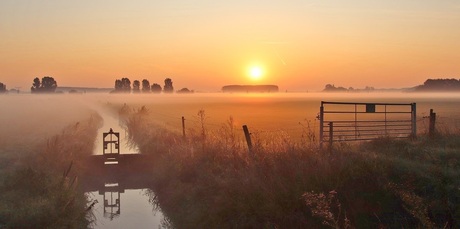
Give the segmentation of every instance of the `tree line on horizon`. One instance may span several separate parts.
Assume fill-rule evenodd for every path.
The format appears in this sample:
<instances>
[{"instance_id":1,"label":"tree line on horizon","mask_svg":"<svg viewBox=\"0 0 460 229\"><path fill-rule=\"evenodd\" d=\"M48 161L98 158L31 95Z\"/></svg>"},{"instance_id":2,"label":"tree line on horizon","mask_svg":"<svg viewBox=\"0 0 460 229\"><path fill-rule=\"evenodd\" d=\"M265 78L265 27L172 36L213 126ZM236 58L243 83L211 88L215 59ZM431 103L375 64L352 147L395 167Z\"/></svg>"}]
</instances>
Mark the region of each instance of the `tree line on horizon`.
<instances>
[{"instance_id":1,"label":"tree line on horizon","mask_svg":"<svg viewBox=\"0 0 460 229\"><path fill-rule=\"evenodd\" d=\"M130 92L137 93L162 93L160 92L168 93L172 93L174 89L172 80L170 78L166 78L164 81L164 87L162 88L159 84L155 83L154 82L151 86L149 80L145 79L142 80L142 89L141 86L141 82L138 80L134 80L131 87L131 80L128 78L123 78L121 79L116 79L114 89L111 93L132 93Z\"/></svg>"},{"instance_id":2,"label":"tree line on horizon","mask_svg":"<svg viewBox=\"0 0 460 229\"><path fill-rule=\"evenodd\" d=\"M375 88L373 87L367 86L363 89L356 89L352 87L347 88L339 86L340 87L337 87L333 84L326 84L324 89L321 91L326 92L371 92L375 90Z\"/></svg>"},{"instance_id":3,"label":"tree line on horizon","mask_svg":"<svg viewBox=\"0 0 460 229\"><path fill-rule=\"evenodd\" d=\"M460 91L460 80L453 78L447 78L443 79L429 79L425 81L423 85L415 86L414 91L426 92L427 91Z\"/></svg>"},{"instance_id":4,"label":"tree line on horizon","mask_svg":"<svg viewBox=\"0 0 460 229\"><path fill-rule=\"evenodd\" d=\"M408 88L403 89L403 91L410 92L455 92L460 91L460 79L450 78L440 78L436 79L427 79L423 84L414 87ZM339 88L333 84L326 84L322 92L370 92L378 90L376 88L367 86L363 89L355 89L352 87L347 88L339 86Z\"/></svg>"},{"instance_id":5,"label":"tree line on horizon","mask_svg":"<svg viewBox=\"0 0 460 229\"><path fill-rule=\"evenodd\" d=\"M128 78L124 78L120 79L116 79L115 82L114 90L109 93L158 93L164 93L169 94L174 93L173 81L169 78L165 78L163 89L160 84L154 83L151 85L149 80L145 79L142 80L142 85L139 80L134 80L131 86L131 80ZM183 88L176 93L194 93L191 91L187 88Z\"/></svg>"},{"instance_id":6,"label":"tree line on horizon","mask_svg":"<svg viewBox=\"0 0 460 229\"><path fill-rule=\"evenodd\" d=\"M40 80L38 77L34 78L31 89L31 93L54 93L57 87L57 83L54 79L53 77L45 76ZM0 94L4 93L8 93L8 91L5 84L1 82L0 83ZM10 91L15 91L19 94L19 89L10 89Z\"/></svg>"},{"instance_id":7,"label":"tree line on horizon","mask_svg":"<svg viewBox=\"0 0 460 229\"><path fill-rule=\"evenodd\" d=\"M149 80L146 79L142 80L142 88L141 86L141 82L137 80L133 80L132 86L129 78L124 78L120 79L115 79L115 85L114 90L109 93L113 93L151 93L174 93L173 81L169 78L165 78L163 88L157 83L150 84ZM58 86L57 81L52 77L48 76L44 76L41 80L37 77L34 78L32 85L30 89L32 94L41 93L55 93ZM0 82L0 93L7 93L6 85ZM176 93L193 93L194 91L187 88L183 88Z\"/></svg>"},{"instance_id":8,"label":"tree line on horizon","mask_svg":"<svg viewBox=\"0 0 460 229\"><path fill-rule=\"evenodd\" d=\"M141 86L141 82L137 80L134 81L131 88L131 82L129 78L115 79L115 89L110 93L162 93L174 93L173 82L169 77L164 80L165 84L163 88L157 83L150 85L150 81L146 79L142 80L142 89ZM436 79L428 79L421 85L408 89L408 91L420 92L429 91L460 91L460 79L450 78L440 78ZM38 77L34 78L30 93L55 93L57 86L57 82L53 77L45 76L40 80ZM352 87L347 88L343 87L337 87L333 84L326 84L322 92L369 92L377 90L373 87L366 86L364 89L355 89ZM6 85L0 81L0 95L8 92ZM187 88L183 88L176 93L193 93L194 91ZM17 91L19 94L19 90L13 89L9 91Z\"/></svg>"}]
</instances>

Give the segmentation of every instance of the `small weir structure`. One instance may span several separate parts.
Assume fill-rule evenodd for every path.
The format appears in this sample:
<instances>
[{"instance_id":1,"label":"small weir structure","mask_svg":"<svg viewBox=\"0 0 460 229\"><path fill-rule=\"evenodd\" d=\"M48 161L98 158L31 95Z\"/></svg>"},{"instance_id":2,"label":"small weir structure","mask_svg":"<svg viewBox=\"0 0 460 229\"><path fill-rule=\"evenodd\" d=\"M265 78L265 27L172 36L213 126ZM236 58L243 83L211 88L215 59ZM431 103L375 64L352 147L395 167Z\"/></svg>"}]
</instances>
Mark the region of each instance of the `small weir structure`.
<instances>
[{"instance_id":1,"label":"small weir structure","mask_svg":"<svg viewBox=\"0 0 460 229\"><path fill-rule=\"evenodd\" d=\"M124 154L120 151L122 142L120 133L114 131L111 127L110 130L102 133L102 154L88 156L84 162L87 169L84 172L80 183L83 191L91 196L94 196L97 201L96 208L97 212L96 217L96 224L95 228L123 228L127 226L132 226L149 227L159 225L163 217L161 211L154 211L155 207L150 203L146 193L148 189L149 179L148 170L151 166L149 160L146 160L147 156L139 153Z\"/></svg>"},{"instance_id":2,"label":"small weir structure","mask_svg":"<svg viewBox=\"0 0 460 229\"><path fill-rule=\"evenodd\" d=\"M113 132L113 128L110 128L110 131L106 133L103 133L103 156L105 156L106 162L105 160L104 164L110 164L115 163L113 164L118 164L118 157L120 154L120 135L117 131L117 133Z\"/></svg>"}]
</instances>

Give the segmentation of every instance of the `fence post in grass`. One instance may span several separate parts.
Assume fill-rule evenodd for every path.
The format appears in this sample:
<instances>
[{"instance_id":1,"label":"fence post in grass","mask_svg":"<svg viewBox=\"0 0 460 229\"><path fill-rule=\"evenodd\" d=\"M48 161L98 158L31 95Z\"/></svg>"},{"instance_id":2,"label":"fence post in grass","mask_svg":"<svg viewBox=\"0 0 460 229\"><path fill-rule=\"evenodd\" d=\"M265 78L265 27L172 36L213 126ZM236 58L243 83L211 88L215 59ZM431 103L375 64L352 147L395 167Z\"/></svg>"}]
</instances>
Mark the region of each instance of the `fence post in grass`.
<instances>
[{"instance_id":1,"label":"fence post in grass","mask_svg":"<svg viewBox=\"0 0 460 229\"><path fill-rule=\"evenodd\" d=\"M411 106L411 137L412 139L416 139L417 135L416 137L417 132L416 127L416 103L412 103Z\"/></svg>"},{"instance_id":2,"label":"fence post in grass","mask_svg":"<svg viewBox=\"0 0 460 229\"><path fill-rule=\"evenodd\" d=\"M320 148L322 148L324 138L323 137L324 114L324 110L323 101L321 101L321 104L319 118L320 123L319 130Z\"/></svg>"},{"instance_id":3,"label":"fence post in grass","mask_svg":"<svg viewBox=\"0 0 460 229\"><path fill-rule=\"evenodd\" d=\"M433 112L433 109L430 109L429 124L429 135L430 137L434 137L435 133L435 127L436 117L436 113Z\"/></svg>"},{"instance_id":4,"label":"fence post in grass","mask_svg":"<svg viewBox=\"0 0 460 229\"><path fill-rule=\"evenodd\" d=\"M332 149L333 141L333 122L329 122L329 148Z\"/></svg>"},{"instance_id":5,"label":"fence post in grass","mask_svg":"<svg viewBox=\"0 0 460 229\"><path fill-rule=\"evenodd\" d=\"M249 155L252 160L253 157L252 146L252 142L251 138L247 125L243 125L243 129L247 143L249 151Z\"/></svg>"},{"instance_id":6,"label":"fence post in grass","mask_svg":"<svg viewBox=\"0 0 460 229\"><path fill-rule=\"evenodd\" d=\"M186 138L185 131L185 119L183 115L182 117L182 126L183 138L185 139Z\"/></svg>"}]
</instances>

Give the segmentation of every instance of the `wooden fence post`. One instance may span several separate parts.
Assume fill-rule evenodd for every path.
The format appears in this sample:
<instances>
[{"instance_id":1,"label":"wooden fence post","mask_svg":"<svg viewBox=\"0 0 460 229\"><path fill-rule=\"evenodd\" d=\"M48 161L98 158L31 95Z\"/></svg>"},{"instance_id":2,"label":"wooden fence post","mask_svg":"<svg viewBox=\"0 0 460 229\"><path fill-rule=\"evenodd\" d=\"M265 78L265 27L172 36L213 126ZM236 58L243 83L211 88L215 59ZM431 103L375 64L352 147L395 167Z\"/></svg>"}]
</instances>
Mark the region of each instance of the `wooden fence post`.
<instances>
[{"instance_id":1,"label":"wooden fence post","mask_svg":"<svg viewBox=\"0 0 460 229\"><path fill-rule=\"evenodd\" d=\"M417 117L416 114L416 103L412 103L411 106L411 129L412 129L411 133L411 137L412 139L416 139L417 135L416 122L417 122L416 117Z\"/></svg>"},{"instance_id":2,"label":"wooden fence post","mask_svg":"<svg viewBox=\"0 0 460 229\"><path fill-rule=\"evenodd\" d=\"M435 131L436 114L436 113L433 112L433 109L430 109L429 124L429 135L430 137L434 137L436 129Z\"/></svg>"},{"instance_id":3,"label":"wooden fence post","mask_svg":"<svg viewBox=\"0 0 460 229\"><path fill-rule=\"evenodd\" d=\"M243 125L243 129L247 143L249 151L249 155L252 160L253 157L252 146L252 142L251 138L247 125Z\"/></svg>"},{"instance_id":4,"label":"wooden fence post","mask_svg":"<svg viewBox=\"0 0 460 229\"><path fill-rule=\"evenodd\" d=\"M329 122L329 148L332 149L333 141L333 122Z\"/></svg>"},{"instance_id":5,"label":"wooden fence post","mask_svg":"<svg viewBox=\"0 0 460 229\"><path fill-rule=\"evenodd\" d=\"M324 139L323 134L324 134L323 130L324 126L324 108L323 101L321 101L321 104L319 118L320 123L319 130L320 148L322 148L323 143Z\"/></svg>"},{"instance_id":6,"label":"wooden fence post","mask_svg":"<svg viewBox=\"0 0 460 229\"><path fill-rule=\"evenodd\" d=\"M185 139L186 138L185 131L185 119L183 115L182 117L182 126L183 138Z\"/></svg>"}]
</instances>

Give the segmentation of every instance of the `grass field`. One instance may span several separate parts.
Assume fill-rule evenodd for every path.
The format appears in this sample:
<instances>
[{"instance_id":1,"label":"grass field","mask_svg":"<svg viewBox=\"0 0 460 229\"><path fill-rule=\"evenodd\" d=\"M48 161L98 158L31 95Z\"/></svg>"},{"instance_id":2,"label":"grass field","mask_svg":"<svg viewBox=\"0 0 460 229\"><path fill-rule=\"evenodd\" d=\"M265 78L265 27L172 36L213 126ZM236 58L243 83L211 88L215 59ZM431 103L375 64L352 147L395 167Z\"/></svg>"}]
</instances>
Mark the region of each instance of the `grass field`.
<instances>
[{"instance_id":1,"label":"grass field","mask_svg":"<svg viewBox=\"0 0 460 229\"><path fill-rule=\"evenodd\" d=\"M374 141L355 144L335 144L332 150L320 150L316 142L311 141L315 133L307 128L301 138L291 138L287 131L259 132L253 139L254 147L253 154L249 153L239 127L231 117L221 124L207 125L207 111L197 112L197 127L188 129L185 141L180 133L157 121L146 107L125 115L130 136L144 154L150 154L152 159L152 201L161 206L173 226L180 228L198 227L203 228L314 228L322 227L345 228L447 228L460 226L459 192L460 182L459 158L460 133L452 129L443 132L439 131L437 136L431 139L422 134L415 141L380 138Z\"/></svg>"}]
</instances>

